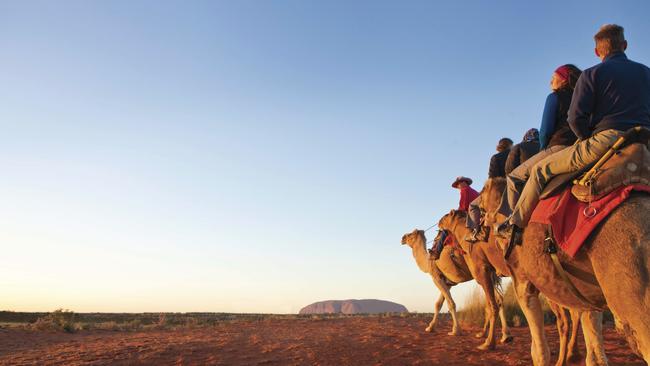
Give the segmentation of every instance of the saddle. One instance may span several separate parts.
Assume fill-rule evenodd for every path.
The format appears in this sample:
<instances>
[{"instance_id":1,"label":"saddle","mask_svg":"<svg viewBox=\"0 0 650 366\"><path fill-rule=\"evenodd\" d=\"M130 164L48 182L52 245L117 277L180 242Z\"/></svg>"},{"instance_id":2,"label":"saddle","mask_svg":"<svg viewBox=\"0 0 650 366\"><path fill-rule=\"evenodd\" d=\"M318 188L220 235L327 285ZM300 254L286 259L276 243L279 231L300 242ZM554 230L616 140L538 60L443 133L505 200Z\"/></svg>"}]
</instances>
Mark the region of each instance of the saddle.
<instances>
[{"instance_id":1,"label":"saddle","mask_svg":"<svg viewBox=\"0 0 650 366\"><path fill-rule=\"evenodd\" d=\"M617 152L589 177L585 184L574 184L571 190L574 197L580 201L587 202L600 199L621 186L634 185L643 185L650 186L650 151L647 144L635 143L627 146Z\"/></svg>"},{"instance_id":2,"label":"saddle","mask_svg":"<svg viewBox=\"0 0 650 366\"><path fill-rule=\"evenodd\" d=\"M565 189L569 184L573 183L571 190L574 197L581 202L589 202L597 200L603 197L622 186L633 185L643 185L650 186L650 151L648 142L650 141L650 130L640 127L636 127L627 131L593 167L585 173L581 171L560 175L552 179L541 194L540 199L544 199L555 195Z\"/></svg>"}]
</instances>

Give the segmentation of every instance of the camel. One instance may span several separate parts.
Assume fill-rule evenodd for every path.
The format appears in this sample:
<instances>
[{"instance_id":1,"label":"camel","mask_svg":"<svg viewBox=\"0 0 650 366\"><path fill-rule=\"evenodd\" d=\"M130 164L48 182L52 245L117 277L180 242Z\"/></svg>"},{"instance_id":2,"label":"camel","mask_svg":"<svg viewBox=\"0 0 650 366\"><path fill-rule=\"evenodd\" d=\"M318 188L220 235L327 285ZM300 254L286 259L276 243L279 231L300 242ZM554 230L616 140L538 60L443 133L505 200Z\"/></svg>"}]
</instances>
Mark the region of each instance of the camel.
<instances>
[{"instance_id":1,"label":"camel","mask_svg":"<svg viewBox=\"0 0 650 366\"><path fill-rule=\"evenodd\" d=\"M513 269L517 296L529 322L533 342L531 350L535 365L548 365L549 352L544 333L540 305L537 295L540 291L549 299L570 308L584 311L581 317L587 350L587 364L606 364L606 356L596 345L601 341L602 313L598 312L606 307L611 310L619 327L625 334L632 349L646 361L650 362L650 228L647 223L650 216L650 196L634 192L628 199L617 207L591 234L573 259L560 251L558 256L572 283L587 301L581 300L561 277L553 265L551 258L545 250L546 228L543 224L530 223L524 231L522 245L516 246L508 260L509 266ZM505 185L505 179L491 179L486 183L487 199L483 201L484 207L488 212L496 213ZM507 239L498 238L497 242L502 250L507 243ZM499 214L493 214L493 220L501 222L506 218Z\"/></svg>"},{"instance_id":2,"label":"camel","mask_svg":"<svg viewBox=\"0 0 650 366\"><path fill-rule=\"evenodd\" d=\"M494 235L490 235L488 242L478 242L471 244L459 240L467 236L470 230L466 226L466 212L452 210L439 221L438 225L441 230L447 230L462 246L464 251L470 254L471 258L466 260L480 267L487 268L492 267L500 276L512 276L513 274L509 266L503 257L502 252L495 243ZM556 324L560 338L560 349L556 366L561 366L580 358L577 341L577 331L580 321L580 312L572 309L567 309L551 301L547 301L556 318ZM493 308L497 300L490 297L486 291L486 300L489 304L488 309ZM485 317L491 317L490 322L495 322L494 312L488 312ZM572 331L569 338L569 319L572 323ZM602 343L597 348L602 349Z\"/></svg>"},{"instance_id":3,"label":"camel","mask_svg":"<svg viewBox=\"0 0 650 366\"><path fill-rule=\"evenodd\" d=\"M502 336L500 342L505 343L510 342L513 338L510 333L506 320L505 312L502 305L503 301L502 295L499 290L495 287L495 283L498 278L494 272L485 267L476 266L466 262L469 258L466 254L454 261L450 247L444 247L439 260L430 260L426 248L426 238L423 231L415 229L412 233L403 235L402 243L410 246L417 264L422 271L430 274L435 284L440 290L441 294L435 305L434 317L426 330L431 331L436 321L442 303L446 300L452 317L453 329L450 335L459 335L460 331L457 320L455 305L450 293L450 287L454 284L476 279L493 301L490 305L486 305L486 313L499 314L502 324ZM496 341L494 329L495 319L486 316L483 331L476 334L477 338L487 336L486 341L477 348L481 350L494 349ZM462 264L458 265L459 259Z\"/></svg>"}]
</instances>

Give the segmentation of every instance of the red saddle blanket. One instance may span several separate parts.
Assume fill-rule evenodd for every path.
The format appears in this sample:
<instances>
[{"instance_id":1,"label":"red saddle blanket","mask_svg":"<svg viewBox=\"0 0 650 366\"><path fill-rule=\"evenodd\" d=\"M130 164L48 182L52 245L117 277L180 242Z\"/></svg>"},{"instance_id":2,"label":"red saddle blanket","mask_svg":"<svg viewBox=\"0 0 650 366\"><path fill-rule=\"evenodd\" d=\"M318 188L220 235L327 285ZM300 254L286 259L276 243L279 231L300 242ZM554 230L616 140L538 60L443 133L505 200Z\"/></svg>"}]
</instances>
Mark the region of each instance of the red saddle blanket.
<instances>
[{"instance_id":1,"label":"red saddle blanket","mask_svg":"<svg viewBox=\"0 0 650 366\"><path fill-rule=\"evenodd\" d=\"M445 239L444 243L442 244L445 246L450 246L453 250L458 251L462 254L466 254L458 242L455 240L453 235L448 235Z\"/></svg>"},{"instance_id":2,"label":"red saddle blanket","mask_svg":"<svg viewBox=\"0 0 650 366\"><path fill-rule=\"evenodd\" d=\"M539 202L532 215L530 222L551 225L557 245L567 254L574 257L586 239L602 220L608 216L616 207L627 199L632 191L642 191L650 193L650 187L643 185L626 185L613 191L596 201L591 202L591 206L587 203L578 201L572 194L570 186L557 195L550 197Z\"/></svg>"}]
</instances>

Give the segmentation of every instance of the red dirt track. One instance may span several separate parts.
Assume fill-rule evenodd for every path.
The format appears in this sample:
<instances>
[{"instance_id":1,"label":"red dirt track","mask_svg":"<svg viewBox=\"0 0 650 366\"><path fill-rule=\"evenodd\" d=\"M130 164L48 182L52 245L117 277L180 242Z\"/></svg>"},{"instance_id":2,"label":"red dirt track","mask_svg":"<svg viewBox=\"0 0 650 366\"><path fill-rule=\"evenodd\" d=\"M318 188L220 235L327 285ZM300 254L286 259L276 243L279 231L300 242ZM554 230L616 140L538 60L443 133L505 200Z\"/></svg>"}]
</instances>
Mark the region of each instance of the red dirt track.
<instances>
[{"instance_id":1,"label":"red dirt track","mask_svg":"<svg viewBox=\"0 0 650 366\"><path fill-rule=\"evenodd\" d=\"M284 365L443 365L447 366L492 365L531 365L529 330L525 327L513 328L514 342L506 345L498 345L495 351L481 352L474 348L481 343L471 335L478 330L465 328L465 335L457 337L447 336L450 326L448 321L442 322L434 333L424 333L428 319L421 317L351 317L324 319L289 319L239 320L220 323L213 327L177 330L154 330L139 332L95 331L81 331L75 334L53 333L12 329L0 329L0 365ZM606 351L611 365L624 366L642 366L644 362L632 354L623 338L608 326L605 330ZM549 325L547 330L554 358L557 346L557 331ZM581 349L584 354L584 339L580 336Z\"/></svg>"}]
</instances>

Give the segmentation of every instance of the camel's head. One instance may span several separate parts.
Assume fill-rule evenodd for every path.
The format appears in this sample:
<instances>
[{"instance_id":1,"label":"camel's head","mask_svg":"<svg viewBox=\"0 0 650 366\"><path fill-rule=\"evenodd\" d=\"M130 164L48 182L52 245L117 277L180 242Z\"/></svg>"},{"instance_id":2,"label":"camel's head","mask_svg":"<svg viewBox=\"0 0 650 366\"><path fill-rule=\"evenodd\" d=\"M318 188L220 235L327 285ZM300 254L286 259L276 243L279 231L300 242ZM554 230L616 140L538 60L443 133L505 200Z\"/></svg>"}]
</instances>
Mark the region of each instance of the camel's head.
<instances>
[{"instance_id":1,"label":"camel's head","mask_svg":"<svg viewBox=\"0 0 650 366\"><path fill-rule=\"evenodd\" d=\"M446 214L440 219L438 223L438 229L443 230L451 231L453 227L457 224L458 220L466 217L466 213L462 211L452 210Z\"/></svg>"},{"instance_id":2,"label":"camel's head","mask_svg":"<svg viewBox=\"0 0 650 366\"><path fill-rule=\"evenodd\" d=\"M485 225L493 225L497 220L497 213L500 207L503 194L506 188L506 178L491 178L486 181L480 196L482 197L480 207L485 213Z\"/></svg>"},{"instance_id":3,"label":"camel's head","mask_svg":"<svg viewBox=\"0 0 650 366\"><path fill-rule=\"evenodd\" d=\"M412 248L413 248L416 243L426 242L425 241L424 230L415 229L410 233L408 233L403 235L401 244L403 245L407 245Z\"/></svg>"}]
</instances>

